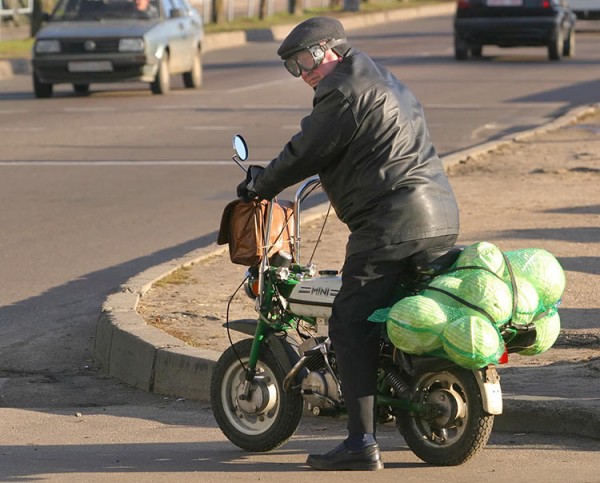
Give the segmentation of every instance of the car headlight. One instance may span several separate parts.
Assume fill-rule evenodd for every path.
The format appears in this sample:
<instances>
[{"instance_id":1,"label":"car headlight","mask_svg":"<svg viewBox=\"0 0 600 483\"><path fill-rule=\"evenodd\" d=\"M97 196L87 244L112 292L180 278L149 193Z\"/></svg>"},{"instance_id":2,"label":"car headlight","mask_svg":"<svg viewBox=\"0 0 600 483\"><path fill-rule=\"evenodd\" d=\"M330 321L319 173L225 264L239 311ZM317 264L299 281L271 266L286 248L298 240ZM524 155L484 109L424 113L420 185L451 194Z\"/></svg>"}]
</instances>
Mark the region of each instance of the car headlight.
<instances>
[{"instance_id":1,"label":"car headlight","mask_svg":"<svg viewBox=\"0 0 600 483\"><path fill-rule=\"evenodd\" d=\"M59 53L61 49L60 46L60 42L57 40L38 40L35 44L35 53L41 54L52 53Z\"/></svg>"},{"instance_id":2,"label":"car headlight","mask_svg":"<svg viewBox=\"0 0 600 483\"><path fill-rule=\"evenodd\" d=\"M124 38L119 40L119 52L142 52L144 49L144 40L141 38Z\"/></svg>"}]
</instances>

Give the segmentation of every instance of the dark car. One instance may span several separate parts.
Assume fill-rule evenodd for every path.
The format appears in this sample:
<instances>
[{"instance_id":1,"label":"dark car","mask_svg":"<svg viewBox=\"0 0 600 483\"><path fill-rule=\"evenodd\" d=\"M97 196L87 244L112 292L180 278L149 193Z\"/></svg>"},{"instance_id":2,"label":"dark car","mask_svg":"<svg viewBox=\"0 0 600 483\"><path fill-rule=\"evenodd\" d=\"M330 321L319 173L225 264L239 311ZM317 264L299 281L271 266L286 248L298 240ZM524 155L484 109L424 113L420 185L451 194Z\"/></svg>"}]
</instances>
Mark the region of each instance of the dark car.
<instances>
[{"instance_id":1,"label":"dark car","mask_svg":"<svg viewBox=\"0 0 600 483\"><path fill-rule=\"evenodd\" d=\"M547 47L549 60L558 60L563 56L573 56L575 51L575 28L576 16L570 9L566 0L459 0L454 21L454 37L455 59L466 60L470 54L474 57L481 57L483 45L495 45L501 47L541 46Z\"/></svg>"},{"instance_id":2,"label":"dark car","mask_svg":"<svg viewBox=\"0 0 600 483\"><path fill-rule=\"evenodd\" d=\"M83 94L88 93L90 84L95 83L141 81L149 83L153 94L166 94L170 89L170 74L182 74L184 86L197 89L202 83L202 59L203 22L200 14L185 0L59 0L52 14L47 18L48 22L36 35L32 60L34 93L39 99L52 96L53 84L70 83L76 92Z\"/></svg>"}]
</instances>

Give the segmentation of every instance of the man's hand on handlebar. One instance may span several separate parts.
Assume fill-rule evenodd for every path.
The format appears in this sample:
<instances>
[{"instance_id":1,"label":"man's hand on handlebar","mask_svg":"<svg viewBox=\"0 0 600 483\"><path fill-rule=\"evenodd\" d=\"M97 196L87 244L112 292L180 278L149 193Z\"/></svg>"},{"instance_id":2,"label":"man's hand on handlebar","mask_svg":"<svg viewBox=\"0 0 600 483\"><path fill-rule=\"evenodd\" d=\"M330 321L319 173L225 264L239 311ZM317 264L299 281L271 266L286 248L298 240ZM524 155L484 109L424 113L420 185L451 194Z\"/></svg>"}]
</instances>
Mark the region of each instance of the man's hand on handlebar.
<instances>
[{"instance_id":1,"label":"man's hand on handlebar","mask_svg":"<svg viewBox=\"0 0 600 483\"><path fill-rule=\"evenodd\" d=\"M248 169L246 179L239 184L236 191L238 198L243 198L246 202L256 198L257 194L254 190L254 185L256 181L260 176L264 170L264 168L260 166L251 165Z\"/></svg>"}]
</instances>

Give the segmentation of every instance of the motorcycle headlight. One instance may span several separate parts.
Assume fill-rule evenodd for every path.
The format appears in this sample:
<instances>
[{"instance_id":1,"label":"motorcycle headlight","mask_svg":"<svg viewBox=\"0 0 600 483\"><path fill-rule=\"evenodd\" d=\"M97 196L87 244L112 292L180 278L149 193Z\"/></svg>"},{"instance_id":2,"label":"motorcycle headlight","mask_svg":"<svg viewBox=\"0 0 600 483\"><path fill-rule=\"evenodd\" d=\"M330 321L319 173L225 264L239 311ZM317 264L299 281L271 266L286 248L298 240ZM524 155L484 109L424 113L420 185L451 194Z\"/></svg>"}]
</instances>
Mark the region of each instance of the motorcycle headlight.
<instances>
[{"instance_id":1,"label":"motorcycle headlight","mask_svg":"<svg viewBox=\"0 0 600 483\"><path fill-rule=\"evenodd\" d=\"M144 40L141 38L124 38L119 40L119 52L142 52L144 49Z\"/></svg>"},{"instance_id":2,"label":"motorcycle headlight","mask_svg":"<svg viewBox=\"0 0 600 483\"><path fill-rule=\"evenodd\" d=\"M38 40L35 44L34 49L35 53L40 54L55 53L59 53L61 49L60 46L60 42L57 40Z\"/></svg>"}]
</instances>

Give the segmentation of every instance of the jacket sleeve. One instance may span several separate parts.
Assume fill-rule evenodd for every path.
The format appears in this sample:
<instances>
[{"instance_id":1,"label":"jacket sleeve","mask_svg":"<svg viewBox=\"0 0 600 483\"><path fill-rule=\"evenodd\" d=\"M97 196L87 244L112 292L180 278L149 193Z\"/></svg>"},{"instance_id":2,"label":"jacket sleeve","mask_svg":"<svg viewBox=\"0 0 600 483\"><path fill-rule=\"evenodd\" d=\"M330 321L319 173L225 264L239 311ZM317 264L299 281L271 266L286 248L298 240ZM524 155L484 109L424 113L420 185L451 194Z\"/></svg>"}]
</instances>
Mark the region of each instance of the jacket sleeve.
<instances>
[{"instance_id":1,"label":"jacket sleeve","mask_svg":"<svg viewBox=\"0 0 600 483\"><path fill-rule=\"evenodd\" d=\"M301 131L292 137L277 157L270 162L255 183L254 188L260 197L267 199L271 199L286 188L322 171L331 163L338 159L354 135L357 127L349 102L337 89L332 89L322 92L317 88L313 111L301 121Z\"/></svg>"}]
</instances>

